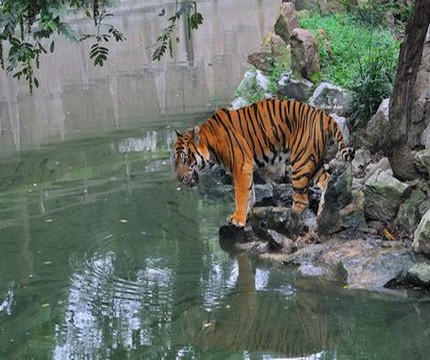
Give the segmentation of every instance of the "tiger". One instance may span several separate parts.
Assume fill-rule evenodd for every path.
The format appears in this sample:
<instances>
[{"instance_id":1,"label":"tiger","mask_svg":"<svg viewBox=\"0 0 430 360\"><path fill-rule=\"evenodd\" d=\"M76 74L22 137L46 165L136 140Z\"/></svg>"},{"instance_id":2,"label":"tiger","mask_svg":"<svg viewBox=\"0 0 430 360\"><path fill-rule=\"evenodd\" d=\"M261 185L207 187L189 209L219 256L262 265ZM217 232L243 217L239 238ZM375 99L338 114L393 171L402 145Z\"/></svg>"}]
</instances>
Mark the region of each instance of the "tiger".
<instances>
[{"instance_id":1,"label":"tiger","mask_svg":"<svg viewBox=\"0 0 430 360\"><path fill-rule=\"evenodd\" d=\"M329 144L332 139L336 140L338 150L345 161L352 161L355 153L353 148L347 146L340 128L334 119L322 110L296 100L276 99L262 100L236 110L223 108L218 109L207 121L182 134L176 130L176 140L172 149L172 159L177 179L181 183L190 188L198 185L200 170L218 164L232 174L235 198L235 210L227 219L228 223L238 227L244 227L253 202L253 175L254 169L284 161L289 159L292 170L293 210L300 216L309 205L308 192L312 179L324 194L330 176L324 167L324 159Z\"/></svg>"}]
</instances>

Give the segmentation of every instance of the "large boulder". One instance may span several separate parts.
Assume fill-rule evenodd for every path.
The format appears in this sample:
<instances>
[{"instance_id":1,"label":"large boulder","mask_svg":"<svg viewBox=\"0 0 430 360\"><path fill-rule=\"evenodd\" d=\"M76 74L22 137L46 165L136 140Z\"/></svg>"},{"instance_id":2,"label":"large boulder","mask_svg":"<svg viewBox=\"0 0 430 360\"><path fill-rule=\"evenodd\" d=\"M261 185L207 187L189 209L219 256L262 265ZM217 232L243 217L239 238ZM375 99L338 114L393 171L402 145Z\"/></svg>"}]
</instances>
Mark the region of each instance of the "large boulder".
<instances>
[{"instance_id":1,"label":"large boulder","mask_svg":"<svg viewBox=\"0 0 430 360\"><path fill-rule=\"evenodd\" d=\"M366 219L371 220L377 220L389 222L395 218L397 214L400 205L409 194L410 190L410 185L401 182L385 171L378 169L365 183L364 190L365 200L364 207Z\"/></svg>"},{"instance_id":2,"label":"large boulder","mask_svg":"<svg viewBox=\"0 0 430 360\"><path fill-rule=\"evenodd\" d=\"M291 64L294 76L298 78L302 77L309 80L315 74L320 72L320 60L318 48L315 38L310 30L307 30L296 28L292 31L290 40L291 46Z\"/></svg>"},{"instance_id":3,"label":"large boulder","mask_svg":"<svg viewBox=\"0 0 430 360\"><path fill-rule=\"evenodd\" d=\"M425 192L421 189L414 189L404 203L400 205L397 216L397 223L400 229L406 232L413 234L417 228L420 221L423 216L430 208L430 199Z\"/></svg>"},{"instance_id":4,"label":"large boulder","mask_svg":"<svg viewBox=\"0 0 430 360\"><path fill-rule=\"evenodd\" d=\"M420 222L414 235L413 248L415 252L419 253L423 253L430 256L430 210L425 213Z\"/></svg>"},{"instance_id":5,"label":"large boulder","mask_svg":"<svg viewBox=\"0 0 430 360\"><path fill-rule=\"evenodd\" d=\"M318 108L323 109L330 113L334 113L340 115L345 115L351 112L352 106L352 100L350 94L341 88L337 86L331 84L327 82L322 82L315 90L312 96L309 100L309 104Z\"/></svg>"},{"instance_id":6,"label":"large boulder","mask_svg":"<svg viewBox=\"0 0 430 360\"><path fill-rule=\"evenodd\" d=\"M382 101L377 111L368 122L365 133L364 140L368 148L373 152L377 152L381 150L381 143L385 143L385 138L388 130L389 124L389 98Z\"/></svg>"},{"instance_id":7,"label":"large boulder","mask_svg":"<svg viewBox=\"0 0 430 360\"><path fill-rule=\"evenodd\" d=\"M277 19L274 28L276 35L280 36L285 43L285 44L289 44L291 35L294 29L299 26L298 19L298 15L292 2L286 2L281 5L280 14Z\"/></svg>"}]
</instances>

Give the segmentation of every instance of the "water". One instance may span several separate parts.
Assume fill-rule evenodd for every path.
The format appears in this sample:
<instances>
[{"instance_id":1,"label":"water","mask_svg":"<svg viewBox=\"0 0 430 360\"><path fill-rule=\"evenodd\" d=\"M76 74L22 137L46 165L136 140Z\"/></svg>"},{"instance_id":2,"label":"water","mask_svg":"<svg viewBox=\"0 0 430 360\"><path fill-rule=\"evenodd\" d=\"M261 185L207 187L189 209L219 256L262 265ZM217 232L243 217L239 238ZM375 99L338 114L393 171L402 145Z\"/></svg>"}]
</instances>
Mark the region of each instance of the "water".
<instances>
[{"instance_id":1,"label":"water","mask_svg":"<svg viewBox=\"0 0 430 360\"><path fill-rule=\"evenodd\" d=\"M148 55L145 47L136 47L135 42L142 34L156 34L158 21L140 23L160 11L156 3L142 7L134 1L121 2L120 21L127 29L127 43L113 49L110 66L99 71L86 64L84 49L80 49L78 65L72 62L70 48L60 43L61 51L42 66L44 88L31 98L24 84L17 86L2 76L0 157L0 359L287 359L427 359L430 353L430 303L426 298L399 293L375 294L344 289L338 285L298 277L294 270L280 264L264 262L246 254L231 254L222 250L217 231L233 208L231 193L222 198L178 187L168 160L175 128L184 129L205 118L207 111L228 102L242 74L247 53L273 21L278 7L278 1L237 2L233 12L229 1L202 2L206 27L198 36L214 46L205 48L196 40L191 51L180 50L177 58L155 65L141 58Z\"/></svg>"}]
</instances>

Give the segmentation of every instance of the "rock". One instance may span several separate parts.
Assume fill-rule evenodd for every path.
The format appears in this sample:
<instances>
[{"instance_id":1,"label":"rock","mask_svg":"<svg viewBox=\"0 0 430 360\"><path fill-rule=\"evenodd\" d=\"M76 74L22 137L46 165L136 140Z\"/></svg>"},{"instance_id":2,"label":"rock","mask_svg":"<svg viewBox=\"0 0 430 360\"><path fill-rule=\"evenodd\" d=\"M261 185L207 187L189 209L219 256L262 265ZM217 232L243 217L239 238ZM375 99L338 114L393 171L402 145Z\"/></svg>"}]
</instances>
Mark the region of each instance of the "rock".
<instances>
[{"instance_id":1,"label":"rock","mask_svg":"<svg viewBox=\"0 0 430 360\"><path fill-rule=\"evenodd\" d=\"M296 251L297 251L297 247L294 241L294 240L291 239L273 230L268 229L267 232L269 236L269 248L273 250L281 251L281 252L286 254L290 254Z\"/></svg>"},{"instance_id":2,"label":"rock","mask_svg":"<svg viewBox=\"0 0 430 360\"><path fill-rule=\"evenodd\" d=\"M279 162L275 164L269 164L254 171L254 183L260 183L258 182L267 183L272 183L272 184L285 182L286 174L286 166L285 162Z\"/></svg>"},{"instance_id":3,"label":"rock","mask_svg":"<svg viewBox=\"0 0 430 360\"><path fill-rule=\"evenodd\" d=\"M430 149L430 123L425 130L423 132L421 136L421 144L427 148L428 149Z\"/></svg>"},{"instance_id":4,"label":"rock","mask_svg":"<svg viewBox=\"0 0 430 360\"><path fill-rule=\"evenodd\" d=\"M430 288L430 264L426 263L415 263L409 270L407 274L407 278L412 284L426 288Z\"/></svg>"},{"instance_id":5,"label":"rock","mask_svg":"<svg viewBox=\"0 0 430 360\"><path fill-rule=\"evenodd\" d=\"M224 244L223 247L227 247L231 244L238 243L242 243L256 241L256 239L251 227L247 226L243 228L237 227L233 225L229 224L225 224L220 227L219 231L220 243Z\"/></svg>"},{"instance_id":6,"label":"rock","mask_svg":"<svg viewBox=\"0 0 430 360\"><path fill-rule=\"evenodd\" d=\"M377 170L373 174L365 183L364 191L365 199L364 207L366 219L371 220L390 221L394 219L397 214L398 209L400 205L409 194L410 186L407 184L401 182L385 171Z\"/></svg>"},{"instance_id":7,"label":"rock","mask_svg":"<svg viewBox=\"0 0 430 360\"><path fill-rule=\"evenodd\" d=\"M371 159L371 154L369 150L367 149L361 148L356 150L354 158L352 162L351 161L352 167L353 175L360 175L364 174L366 168L369 163L370 163Z\"/></svg>"},{"instance_id":8,"label":"rock","mask_svg":"<svg viewBox=\"0 0 430 360\"><path fill-rule=\"evenodd\" d=\"M351 190L352 186L352 169L349 164L345 164L342 168L337 169L332 175L327 185L323 203L319 214L317 218L318 228L318 232L322 235L329 235L344 229L351 228L363 230L367 228L364 216L364 194L359 191L352 194Z\"/></svg>"},{"instance_id":9,"label":"rock","mask_svg":"<svg viewBox=\"0 0 430 360\"><path fill-rule=\"evenodd\" d=\"M419 253L423 253L430 256L430 210L425 213L420 222L415 232L414 237L413 243L412 245L415 252Z\"/></svg>"},{"instance_id":10,"label":"rock","mask_svg":"<svg viewBox=\"0 0 430 360\"><path fill-rule=\"evenodd\" d=\"M293 79L290 74L284 72L281 76L278 82L277 94L283 97L290 99L295 99L299 101L306 101L309 97L312 89L313 83L305 79L299 80Z\"/></svg>"},{"instance_id":11,"label":"rock","mask_svg":"<svg viewBox=\"0 0 430 360\"><path fill-rule=\"evenodd\" d=\"M340 115L346 115L350 113L352 108L352 100L350 95L346 91L339 87L331 84L327 82L322 82L315 90L312 96L309 100L309 104L318 108L324 109L326 111L330 113L334 113Z\"/></svg>"},{"instance_id":12,"label":"rock","mask_svg":"<svg viewBox=\"0 0 430 360\"><path fill-rule=\"evenodd\" d=\"M258 52L250 54L247 58L248 63L252 65L256 68L263 71L267 72L274 64L274 59L271 53L272 52L263 51L262 52Z\"/></svg>"},{"instance_id":13,"label":"rock","mask_svg":"<svg viewBox=\"0 0 430 360\"><path fill-rule=\"evenodd\" d=\"M260 70L248 70L244 75L242 80L236 90L236 93L241 95L231 103L233 109L234 108L243 107L243 104L248 105L252 102L247 98L247 94L252 94L258 91L262 93L267 98L273 97L268 91L270 81L268 79Z\"/></svg>"},{"instance_id":14,"label":"rock","mask_svg":"<svg viewBox=\"0 0 430 360\"><path fill-rule=\"evenodd\" d=\"M230 108L235 110L246 106L249 105L250 105L251 102L247 99L243 97L236 97L230 104Z\"/></svg>"},{"instance_id":15,"label":"rock","mask_svg":"<svg viewBox=\"0 0 430 360\"><path fill-rule=\"evenodd\" d=\"M285 263L295 265L302 274L318 276L338 281L343 281L349 288L373 290L382 290L397 279L404 276L413 264L410 252L399 242L392 242L391 246L383 247L384 241L368 237L364 239L355 238L351 241L349 236L346 238L338 238L332 237L323 243L310 245L300 248L296 252L285 257Z\"/></svg>"},{"instance_id":16,"label":"rock","mask_svg":"<svg viewBox=\"0 0 430 360\"><path fill-rule=\"evenodd\" d=\"M274 196L279 207L292 207L293 201L292 193L292 188L291 184L277 184L274 188Z\"/></svg>"},{"instance_id":17,"label":"rock","mask_svg":"<svg viewBox=\"0 0 430 360\"><path fill-rule=\"evenodd\" d=\"M274 230L290 238L295 237L301 229L301 226L298 215L290 208L282 207L255 207L252 210L250 222L255 233L259 234L266 229Z\"/></svg>"},{"instance_id":18,"label":"rock","mask_svg":"<svg viewBox=\"0 0 430 360\"><path fill-rule=\"evenodd\" d=\"M420 221L425 212L430 209L430 201L428 197L424 192L419 189L414 189L404 203L401 204L399 208L396 221L400 229L409 233L415 232Z\"/></svg>"},{"instance_id":19,"label":"rock","mask_svg":"<svg viewBox=\"0 0 430 360\"><path fill-rule=\"evenodd\" d=\"M387 131L389 126L389 98L382 101L377 111L368 122L364 136L364 140L367 146L375 153L381 150L381 144L386 142Z\"/></svg>"},{"instance_id":20,"label":"rock","mask_svg":"<svg viewBox=\"0 0 430 360\"><path fill-rule=\"evenodd\" d=\"M272 31L265 35L263 40L262 47L265 51L270 51L275 63L283 63L287 68L291 61L291 54L289 46L285 43L283 39L278 35Z\"/></svg>"},{"instance_id":21,"label":"rock","mask_svg":"<svg viewBox=\"0 0 430 360\"><path fill-rule=\"evenodd\" d=\"M291 46L291 56L293 75L296 77L302 77L309 80L315 73L320 73L320 61L318 49L316 41L311 31L298 28L296 28L292 31L290 40Z\"/></svg>"},{"instance_id":22,"label":"rock","mask_svg":"<svg viewBox=\"0 0 430 360\"><path fill-rule=\"evenodd\" d=\"M417 152L414 157L413 161L416 168L421 172L425 174L426 174L428 178L430 175L430 147L428 148L427 148Z\"/></svg>"},{"instance_id":23,"label":"rock","mask_svg":"<svg viewBox=\"0 0 430 360\"><path fill-rule=\"evenodd\" d=\"M280 15L278 17L275 24L274 29L276 34L281 37L285 44L289 44L291 35L294 29L299 26L298 20L298 16L293 3L291 2L286 2L281 5Z\"/></svg>"},{"instance_id":24,"label":"rock","mask_svg":"<svg viewBox=\"0 0 430 360\"><path fill-rule=\"evenodd\" d=\"M364 173L363 180L362 182L365 183L375 172L380 171L385 171L388 175L393 175L389 161L387 157L382 157L378 162L374 163L370 163L366 168Z\"/></svg>"},{"instance_id":25,"label":"rock","mask_svg":"<svg viewBox=\"0 0 430 360\"><path fill-rule=\"evenodd\" d=\"M271 206L276 205L275 201L273 197L273 185L269 183L267 184L256 184L254 185L255 197L255 206Z\"/></svg>"}]
</instances>

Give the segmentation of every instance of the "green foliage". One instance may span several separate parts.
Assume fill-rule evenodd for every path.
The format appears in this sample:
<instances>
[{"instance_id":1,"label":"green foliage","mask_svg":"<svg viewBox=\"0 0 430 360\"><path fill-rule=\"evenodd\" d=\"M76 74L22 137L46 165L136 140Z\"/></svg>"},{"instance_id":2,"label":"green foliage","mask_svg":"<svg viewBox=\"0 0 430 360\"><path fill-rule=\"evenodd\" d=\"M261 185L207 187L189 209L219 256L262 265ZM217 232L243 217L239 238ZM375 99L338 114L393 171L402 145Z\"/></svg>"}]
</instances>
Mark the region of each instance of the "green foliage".
<instances>
[{"instance_id":1,"label":"green foliage","mask_svg":"<svg viewBox=\"0 0 430 360\"><path fill-rule=\"evenodd\" d=\"M24 77L28 83L31 93L34 86L39 87L39 82L34 73L34 68L39 68L40 56L48 52L45 47L47 39L51 39L48 51L53 52L56 47L53 38L56 33L74 43L90 39L96 40L91 48L90 57L96 65L102 66L108 55L108 48L102 45L110 40L123 41L125 36L110 24L105 24L105 20L112 15L102 8L107 5L107 1L101 0L72 0L68 1L56 0L35 1L31 0L0 0L0 66L9 73L13 73L13 77L18 78ZM67 15L72 11L83 11L87 17L94 20L96 31L91 34L80 35L70 27L67 21ZM8 48L7 54L3 53L4 48Z\"/></svg>"},{"instance_id":2,"label":"green foliage","mask_svg":"<svg viewBox=\"0 0 430 360\"><path fill-rule=\"evenodd\" d=\"M311 30L317 39L321 61L321 76L326 79L346 89L352 90L355 104L354 117L357 125L365 123L374 112L382 100L390 95L395 74L399 49L399 43L388 30L366 26L356 20L352 14L336 14L328 16L313 15L309 17L301 17L300 25Z\"/></svg>"},{"instance_id":3,"label":"green foliage","mask_svg":"<svg viewBox=\"0 0 430 360\"><path fill-rule=\"evenodd\" d=\"M383 52L375 52L364 63L359 65L359 75L352 85L353 103L353 111L352 118L353 122L356 127L364 126L377 109L382 100L390 96L392 91L392 85L394 81L395 69L390 61Z\"/></svg>"},{"instance_id":4,"label":"green foliage","mask_svg":"<svg viewBox=\"0 0 430 360\"><path fill-rule=\"evenodd\" d=\"M352 16L354 20L360 23L364 26L380 27L389 25L387 15L391 15L395 21L397 26L403 27L413 10L413 5L405 3L403 0L365 1L358 2L351 0L343 0L342 2L347 10Z\"/></svg>"},{"instance_id":5,"label":"green foliage","mask_svg":"<svg viewBox=\"0 0 430 360\"><path fill-rule=\"evenodd\" d=\"M168 19L169 25L164 29L154 45L155 47L152 58L154 60L160 60L168 48L171 57L173 54L173 41L179 42L180 40L178 36L176 36L177 28L177 22L181 17L186 16L188 37L190 38L192 30L196 30L203 22L203 15L197 11L197 3L194 1L186 1L178 5L178 0L176 2L176 8L180 7L175 13L175 14Z\"/></svg>"}]
</instances>

